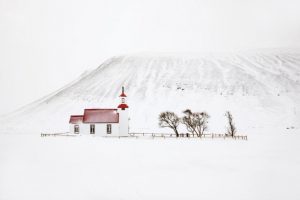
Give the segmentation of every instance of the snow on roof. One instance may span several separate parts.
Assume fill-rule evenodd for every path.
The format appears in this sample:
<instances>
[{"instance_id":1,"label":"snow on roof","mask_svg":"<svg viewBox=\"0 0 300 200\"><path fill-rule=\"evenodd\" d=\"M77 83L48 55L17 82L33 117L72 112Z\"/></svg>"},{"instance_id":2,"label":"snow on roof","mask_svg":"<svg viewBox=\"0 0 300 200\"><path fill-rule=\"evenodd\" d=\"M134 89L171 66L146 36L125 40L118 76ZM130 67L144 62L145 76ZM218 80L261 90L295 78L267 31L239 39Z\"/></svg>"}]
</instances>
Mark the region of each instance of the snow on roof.
<instances>
[{"instance_id":1,"label":"snow on roof","mask_svg":"<svg viewBox=\"0 0 300 200\"><path fill-rule=\"evenodd\" d=\"M119 114L117 113L117 109L86 109L84 110L83 123L118 123L119 121Z\"/></svg>"},{"instance_id":2,"label":"snow on roof","mask_svg":"<svg viewBox=\"0 0 300 200\"><path fill-rule=\"evenodd\" d=\"M83 115L72 115L71 114L69 123L72 124L76 124L84 122L83 121Z\"/></svg>"}]
</instances>

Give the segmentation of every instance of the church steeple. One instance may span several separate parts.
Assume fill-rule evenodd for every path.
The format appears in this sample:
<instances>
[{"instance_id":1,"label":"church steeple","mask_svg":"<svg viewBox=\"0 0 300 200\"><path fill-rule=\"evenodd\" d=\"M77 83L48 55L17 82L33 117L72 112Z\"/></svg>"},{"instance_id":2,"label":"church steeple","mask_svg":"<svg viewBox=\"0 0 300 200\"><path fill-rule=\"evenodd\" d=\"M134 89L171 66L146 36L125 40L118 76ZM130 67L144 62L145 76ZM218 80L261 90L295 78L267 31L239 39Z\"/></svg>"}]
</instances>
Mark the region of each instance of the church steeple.
<instances>
[{"instance_id":1,"label":"church steeple","mask_svg":"<svg viewBox=\"0 0 300 200\"><path fill-rule=\"evenodd\" d=\"M122 92L120 96L121 97L127 97L124 90L124 86L122 86Z\"/></svg>"},{"instance_id":2,"label":"church steeple","mask_svg":"<svg viewBox=\"0 0 300 200\"><path fill-rule=\"evenodd\" d=\"M123 110L124 110L129 107L128 106L126 103L126 97L127 97L124 90L124 87L122 87L122 92L120 96L119 97L121 98L121 102L118 107L119 108Z\"/></svg>"}]
</instances>

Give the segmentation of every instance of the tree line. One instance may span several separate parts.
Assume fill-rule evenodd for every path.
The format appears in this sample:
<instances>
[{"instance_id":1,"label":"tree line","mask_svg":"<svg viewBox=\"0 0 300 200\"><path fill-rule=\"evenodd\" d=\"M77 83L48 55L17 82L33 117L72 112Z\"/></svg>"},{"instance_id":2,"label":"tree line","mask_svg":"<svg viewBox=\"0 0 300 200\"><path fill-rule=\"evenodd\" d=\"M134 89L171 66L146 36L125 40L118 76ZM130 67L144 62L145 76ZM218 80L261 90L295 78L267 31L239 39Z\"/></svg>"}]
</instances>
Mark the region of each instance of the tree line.
<instances>
[{"instance_id":1,"label":"tree line","mask_svg":"<svg viewBox=\"0 0 300 200\"><path fill-rule=\"evenodd\" d=\"M208 120L210 116L205 112L193 112L189 109L187 109L183 111L183 115L182 117L178 117L174 112L168 111L160 113L159 118L159 126L163 128L167 127L172 129L177 137L179 137L178 127L181 124L185 125L186 128L189 133L196 136L201 138L205 132L208 128ZM226 111L225 116L228 120L227 135L233 137L236 133L236 128L234 123L232 114L228 111Z\"/></svg>"}]
</instances>

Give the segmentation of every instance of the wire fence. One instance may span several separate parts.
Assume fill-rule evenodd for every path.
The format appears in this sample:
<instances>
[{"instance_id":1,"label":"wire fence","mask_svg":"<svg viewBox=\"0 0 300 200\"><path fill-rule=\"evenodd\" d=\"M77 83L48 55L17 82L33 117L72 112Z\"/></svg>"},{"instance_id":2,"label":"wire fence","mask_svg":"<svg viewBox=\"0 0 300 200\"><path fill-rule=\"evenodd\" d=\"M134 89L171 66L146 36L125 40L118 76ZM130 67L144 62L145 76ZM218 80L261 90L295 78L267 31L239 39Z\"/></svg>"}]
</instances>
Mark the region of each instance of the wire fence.
<instances>
[{"instance_id":1,"label":"wire fence","mask_svg":"<svg viewBox=\"0 0 300 200\"><path fill-rule=\"evenodd\" d=\"M189 138L209 139L225 139L244 140L248 140L248 139L247 135L236 135L232 136L227 134L223 134L211 133L203 134L200 136L196 134L190 133L181 133L177 136L176 134L172 133L129 133L129 136L113 136L115 137L122 138L126 137L126 138L130 137L137 138L149 138L149 137L153 139L156 138L164 138L162 139L168 138L178 138L176 139L182 138L186 138L191 139ZM70 134L69 132L65 132L63 133L41 133L41 137L45 137L54 136L52 137L61 136L70 136L72 137L80 135L78 134ZM113 137L111 136L103 136L106 137Z\"/></svg>"},{"instance_id":2,"label":"wire fence","mask_svg":"<svg viewBox=\"0 0 300 200\"><path fill-rule=\"evenodd\" d=\"M74 134L69 134L69 132L65 132L63 133L41 133L41 137L45 137L54 136L52 137L61 136L77 136Z\"/></svg>"},{"instance_id":3,"label":"wire fence","mask_svg":"<svg viewBox=\"0 0 300 200\"><path fill-rule=\"evenodd\" d=\"M178 134L178 137L173 133L128 133L133 137L147 137L157 138L198 138L202 139L206 138L217 139L217 138L221 139L225 139L244 140L248 140L248 139L247 135L236 135L232 136L227 134L220 134L212 133L199 135L191 133L182 133Z\"/></svg>"}]
</instances>

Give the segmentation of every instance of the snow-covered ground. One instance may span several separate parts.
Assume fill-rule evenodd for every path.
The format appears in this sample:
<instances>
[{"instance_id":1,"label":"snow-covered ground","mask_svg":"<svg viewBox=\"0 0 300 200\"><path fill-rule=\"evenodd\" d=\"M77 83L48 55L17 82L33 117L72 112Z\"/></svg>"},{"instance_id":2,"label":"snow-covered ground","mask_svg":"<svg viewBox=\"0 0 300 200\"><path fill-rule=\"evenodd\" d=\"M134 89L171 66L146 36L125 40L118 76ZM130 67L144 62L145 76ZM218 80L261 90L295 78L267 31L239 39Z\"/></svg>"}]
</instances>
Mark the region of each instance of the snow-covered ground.
<instances>
[{"instance_id":1,"label":"snow-covered ground","mask_svg":"<svg viewBox=\"0 0 300 200\"><path fill-rule=\"evenodd\" d=\"M299 130L277 130L271 133L266 130L251 130L248 141L221 140L177 139L136 139L132 138L122 139L81 136L82 137L48 137L42 138L37 135L12 134L0 134L0 200L36 199L51 200L88 200L95 199L151 200L155 199L170 200L180 199L195 200L201 199L246 200L280 200L284 199L295 200L300 198L300 147L299 143L300 137Z\"/></svg>"},{"instance_id":2,"label":"snow-covered ground","mask_svg":"<svg viewBox=\"0 0 300 200\"><path fill-rule=\"evenodd\" d=\"M0 200L39 199L47 200L106 199L150 200L155 199L181 199L266 200L299 199L300 195L300 94L300 52L274 51L262 53L243 53L239 54L188 56L160 55L136 55L113 57L96 69L84 75L60 90L0 119ZM129 97L130 132L172 132L167 129L159 129L158 124L158 115L161 111L170 110L180 115L184 109L190 108L194 111L206 111L210 114L209 123L209 132L224 133L226 124L224 113L227 109L232 112L239 134L248 135L248 141L239 140L170 138L169 139L125 138L120 139L83 136L75 137L40 137L40 132L62 132L68 130L68 122L70 114L82 114L84 108L99 108L116 107L118 103L118 95L123 84ZM180 131L185 131L181 125Z\"/></svg>"}]
</instances>

